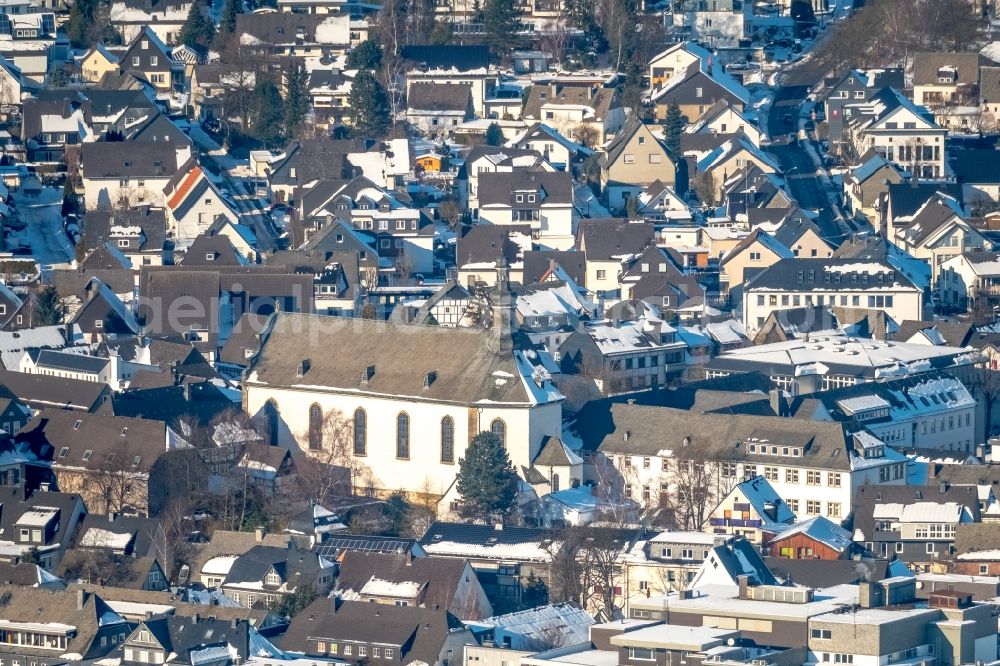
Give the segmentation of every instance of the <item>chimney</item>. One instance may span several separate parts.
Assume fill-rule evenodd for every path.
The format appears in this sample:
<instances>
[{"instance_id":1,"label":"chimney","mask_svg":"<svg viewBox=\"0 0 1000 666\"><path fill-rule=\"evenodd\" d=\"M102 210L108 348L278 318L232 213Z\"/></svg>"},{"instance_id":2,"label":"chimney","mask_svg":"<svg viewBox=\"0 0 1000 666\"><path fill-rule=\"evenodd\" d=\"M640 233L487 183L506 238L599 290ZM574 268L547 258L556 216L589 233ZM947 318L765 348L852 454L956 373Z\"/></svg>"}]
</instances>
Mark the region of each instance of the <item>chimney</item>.
<instances>
[{"instance_id":1,"label":"chimney","mask_svg":"<svg viewBox=\"0 0 1000 666\"><path fill-rule=\"evenodd\" d=\"M406 560L406 565L408 566L412 565L413 559L413 553L412 549L411 549L407 551L405 556Z\"/></svg>"},{"instance_id":2,"label":"chimney","mask_svg":"<svg viewBox=\"0 0 1000 666\"><path fill-rule=\"evenodd\" d=\"M236 629L238 628L239 620L236 618L232 618L231 621L231 627L232 629Z\"/></svg>"},{"instance_id":3,"label":"chimney","mask_svg":"<svg viewBox=\"0 0 1000 666\"><path fill-rule=\"evenodd\" d=\"M117 517L117 513L115 512L109 512L108 517L108 521L109 523L113 523Z\"/></svg>"},{"instance_id":4,"label":"chimney","mask_svg":"<svg viewBox=\"0 0 1000 666\"><path fill-rule=\"evenodd\" d=\"M749 598L749 581L750 577L747 575L741 575L737 577L737 581L739 590L739 594L738 598L744 600Z\"/></svg>"},{"instance_id":5,"label":"chimney","mask_svg":"<svg viewBox=\"0 0 1000 666\"><path fill-rule=\"evenodd\" d=\"M256 542L260 543L263 541L264 533L264 527L257 527L255 530L255 536Z\"/></svg>"},{"instance_id":6,"label":"chimney","mask_svg":"<svg viewBox=\"0 0 1000 666\"><path fill-rule=\"evenodd\" d=\"M191 620L192 624L197 624L200 620L200 616L198 612L196 612L191 616Z\"/></svg>"},{"instance_id":7,"label":"chimney","mask_svg":"<svg viewBox=\"0 0 1000 666\"><path fill-rule=\"evenodd\" d=\"M776 416L783 417L788 416L788 407L784 392L781 388L774 388L769 392L770 400L770 405L772 410Z\"/></svg>"},{"instance_id":8,"label":"chimney","mask_svg":"<svg viewBox=\"0 0 1000 666\"><path fill-rule=\"evenodd\" d=\"M944 481L943 481L939 483L939 491L942 495L943 494L947 492L949 487L948 483Z\"/></svg>"},{"instance_id":9,"label":"chimney","mask_svg":"<svg viewBox=\"0 0 1000 666\"><path fill-rule=\"evenodd\" d=\"M77 610L83 610L86 596L85 590L81 589L77 589L76 600L77 606Z\"/></svg>"}]
</instances>

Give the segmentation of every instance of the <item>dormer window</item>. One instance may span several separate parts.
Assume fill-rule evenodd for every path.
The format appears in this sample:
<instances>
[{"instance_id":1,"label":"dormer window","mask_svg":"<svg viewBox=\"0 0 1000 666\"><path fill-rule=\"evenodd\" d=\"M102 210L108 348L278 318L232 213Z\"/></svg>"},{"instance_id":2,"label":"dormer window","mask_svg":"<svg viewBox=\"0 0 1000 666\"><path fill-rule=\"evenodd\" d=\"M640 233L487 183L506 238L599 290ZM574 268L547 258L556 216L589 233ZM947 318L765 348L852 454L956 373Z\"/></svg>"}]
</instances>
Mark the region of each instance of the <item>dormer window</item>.
<instances>
[{"instance_id":1,"label":"dormer window","mask_svg":"<svg viewBox=\"0 0 1000 666\"><path fill-rule=\"evenodd\" d=\"M281 579L279 575L273 569L268 572L265 579L265 583L269 585L274 585L276 586L281 584Z\"/></svg>"}]
</instances>

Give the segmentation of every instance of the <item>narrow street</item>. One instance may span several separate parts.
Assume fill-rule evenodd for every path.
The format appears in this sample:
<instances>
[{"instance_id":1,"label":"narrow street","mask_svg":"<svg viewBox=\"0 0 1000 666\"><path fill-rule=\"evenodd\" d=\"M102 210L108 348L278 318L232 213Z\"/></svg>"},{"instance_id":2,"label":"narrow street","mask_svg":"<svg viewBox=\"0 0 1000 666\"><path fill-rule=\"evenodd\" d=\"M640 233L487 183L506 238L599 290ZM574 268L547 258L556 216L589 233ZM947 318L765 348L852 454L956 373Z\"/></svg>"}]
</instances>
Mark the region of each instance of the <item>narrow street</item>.
<instances>
[{"instance_id":1,"label":"narrow street","mask_svg":"<svg viewBox=\"0 0 1000 666\"><path fill-rule=\"evenodd\" d=\"M44 188L37 197L28 197L20 193L15 194L15 198L18 214L27 227L19 234L26 239L40 268L43 280L49 279L53 268L66 266L75 259L75 249L64 230L61 214L62 192L56 188Z\"/></svg>"}]
</instances>

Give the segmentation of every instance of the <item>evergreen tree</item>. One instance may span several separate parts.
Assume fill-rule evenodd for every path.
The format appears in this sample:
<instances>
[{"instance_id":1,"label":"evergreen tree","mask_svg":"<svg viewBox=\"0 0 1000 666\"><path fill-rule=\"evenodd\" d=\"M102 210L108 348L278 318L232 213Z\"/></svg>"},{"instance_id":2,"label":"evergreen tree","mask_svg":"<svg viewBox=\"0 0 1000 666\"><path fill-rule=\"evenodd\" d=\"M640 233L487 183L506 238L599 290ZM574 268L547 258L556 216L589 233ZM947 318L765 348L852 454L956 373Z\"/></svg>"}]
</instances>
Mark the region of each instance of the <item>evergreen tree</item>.
<instances>
[{"instance_id":1,"label":"evergreen tree","mask_svg":"<svg viewBox=\"0 0 1000 666\"><path fill-rule=\"evenodd\" d=\"M347 57L346 63L348 69L357 69L378 70L381 66L383 54L382 46L377 42L371 39L366 40L350 50Z\"/></svg>"},{"instance_id":2,"label":"evergreen tree","mask_svg":"<svg viewBox=\"0 0 1000 666\"><path fill-rule=\"evenodd\" d=\"M505 58L515 46L522 26L521 19L521 13L516 4L516 0L485 0L483 7L483 29L486 34L487 42L495 55Z\"/></svg>"},{"instance_id":3,"label":"evergreen tree","mask_svg":"<svg viewBox=\"0 0 1000 666\"><path fill-rule=\"evenodd\" d=\"M241 12L242 6L242 0L226 0L224 5L219 27L219 32L228 35L234 34L236 30L237 16Z\"/></svg>"},{"instance_id":4,"label":"evergreen tree","mask_svg":"<svg viewBox=\"0 0 1000 666\"><path fill-rule=\"evenodd\" d=\"M36 304L36 309L37 325L42 326L62 324L65 313L65 308L54 286L49 285L43 288L38 292Z\"/></svg>"},{"instance_id":5,"label":"evergreen tree","mask_svg":"<svg viewBox=\"0 0 1000 666\"><path fill-rule=\"evenodd\" d=\"M352 112L352 122L354 133L358 137L375 139L384 136L391 123L389 103L387 93L372 71L368 70L360 70L354 80L349 97L349 101Z\"/></svg>"},{"instance_id":6,"label":"evergreen tree","mask_svg":"<svg viewBox=\"0 0 1000 666\"><path fill-rule=\"evenodd\" d=\"M66 24L65 31L73 46L77 48L89 48L92 44L97 30L98 20L98 0L76 0L72 5L69 18Z\"/></svg>"},{"instance_id":7,"label":"evergreen tree","mask_svg":"<svg viewBox=\"0 0 1000 666\"><path fill-rule=\"evenodd\" d=\"M689 120L682 113L677 104L671 104L668 108L664 123L665 144L670 155L676 159L680 155L681 141L681 137Z\"/></svg>"},{"instance_id":8,"label":"evergreen tree","mask_svg":"<svg viewBox=\"0 0 1000 666\"><path fill-rule=\"evenodd\" d=\"M486 138L486 144L490 146L498 146L502 145L504 141L504 137L501 129L497 123L493 122L488 127L485 138Z\"/></svg>"},{"instance_id":9,"label":"evergreen tree","mask_svg":"<svg viewBox=\"0 0 1000 666\"><path fill-rule=\"evenodd\" d=\"M280 143L283 119L283 101L279 90L273 81L266 79L262 79L256 83L253 91L251 124L253 136L268 146L274 146Z\"/></svg>"},{"instance_id":10,"label":"evergreen tree","mask_svg":"<svg viewBox=\"0 0 1000 666\"><path fill-rule=\"evenodd\" d=\"M308 82L308 74L304 67L298 60L294 60L288 72L284 113L285 136L290 137L296 136L309 111Z\"/></svg>"},{"instance_id":11,"label":"evergreen tree","mask_svg":"<svg viewBox=\"0 0 1000 666\"><path fill-rule=\"evenodd\" d=\"M179 41L189 47L206 48L211 44L215 34L215 28L214 23L208 15L206 7L198 0L193 0L187 18L179 34Z\"/></svg>"},{"instance_id":12,"label":"evergreen tree","mask_svg":"<svg viewBox=\"0 0 1000 666\"><path fill-rule=\"evenodd\" d=\"M457 489L462 499L458 511L463 517L487 520L507 514L513 507L518 488L518 479L503 443L498 436L491 432L481 432L473 438L466 450L466 456L459 459L459 469L457 477Z\"/></svg>"}]
</instances>

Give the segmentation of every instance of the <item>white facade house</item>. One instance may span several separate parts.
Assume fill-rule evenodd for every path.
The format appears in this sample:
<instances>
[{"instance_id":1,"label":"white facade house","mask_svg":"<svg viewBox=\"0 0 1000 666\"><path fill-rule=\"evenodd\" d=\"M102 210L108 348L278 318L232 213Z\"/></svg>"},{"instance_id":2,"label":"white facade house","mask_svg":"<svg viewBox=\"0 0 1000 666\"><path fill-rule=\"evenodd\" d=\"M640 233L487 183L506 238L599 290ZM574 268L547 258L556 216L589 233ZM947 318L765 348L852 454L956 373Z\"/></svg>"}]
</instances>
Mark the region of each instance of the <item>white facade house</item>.
<instances>
[{"instance_id":1,"label":"white facade house","mask_svg":"<svg viewBox=\"0 0 1000 666\"><path fill-rule=\"evenodd\" d=\"M1000 252L973 252L961 254L942 263L938 268L938 280L936 285L941 302L956 307L966 307L969 301L980 296L993 296L1000 295Z\"/></svg>"},{"instance_id":2,"label":"white facade house","mask_svg":"<svg viewBox=\"0 0 1000 666\"><path fill-rule=\"evenodd\" d=\"M896 322L922 319L924 292L892 265L882 262L835 258L823 259L792 258L782 259L744 284L743 321L748 330L758 330L773 312L796 307L830 305L842 307L877 309L883 311Z\"/></svg>"},{"instance_id":3,"label":"white facade house","mask_svg":"<svg viewBox=\"0 0 1000 666\"><path fill-rule=\"evenodd\" d=\"M865 485L905 485L907 459L866 430L843 423L763 416L701 413L662 407L631 404L614 404L610 406L614 427L588 433L589 413L585 406L574 427L586 446L596 445L621 477L625 494L647 506L658 506L661 493L675 493L678 486L679 470L698 462L707 466L706 493L718 503L739 483L762 475L791 512L801 517L820 515L840 521L850 513L855 489ZM734 527L718 526L722 534L735 534Z\"/></svg>"},{"instance_id":4,"label":"white facade house","mask_svg":"<svg viewBox=\"0 0 1000 666\"><path fill-rule=\"evenodd\" d=\"M232 224L239 224L239 215L234 204L211 179L203 169L192 161L179 170L164 188L165 206L168 228L175 240L175 249L182 250L190 246L196 237L208 230L218 218L222 218Z\"/></svg>"},{"instance_id":5,"label":"white facade house","mask_svg":"<svg viewBox=\"0 0 1000 666\"><path fill-rule=\"evenodd\" d=\"M354 487L382 491L400 490L443 495L455 480L458 462L472 438L482 431L492 431L502 439L515 467L530 466L542 447L544 437L561 435L561 396L546 374L510 348L510 334L499 325L493 330L411 325L377 321L284 313L276 316L244 384L244 408L250 415L260 415L267 424L270 443L303 451L305 455L331 445L321 436L323 420L333 413L346 424ZM509 321L509 312L498 311L495 319Z\"/></svg>"},{"instance_id":6,"label":"white facade house","mask_svg":"<svg viewBox=\"0 0 1000 666\"><path fill-rule=\"evenodd\" d=\"M567 250L574 246L577 216L573 203L573 178L568 172L542 172L523 170L508 173L498 173L487 180L481 181L479 191L480 219L485 222L498 225L527 225L531 227L533 240L539 243L543 249Z\"/></svg>"},{"instance_id":7,"label":"white facade house","mask_svg":"<svg viewBox=\"0 0 1000 666\"><path fill-rule=\"evenodd\" d=\"M941 178L945 176L945 140L948 130L938 125L927 109L916 105L901 93L891 88L884 88L869 101L854 105L848 105L844 107L846 130L851 138L856 155L862 155L872 150L921 178Z\"/></svg>"}]
</instances>

